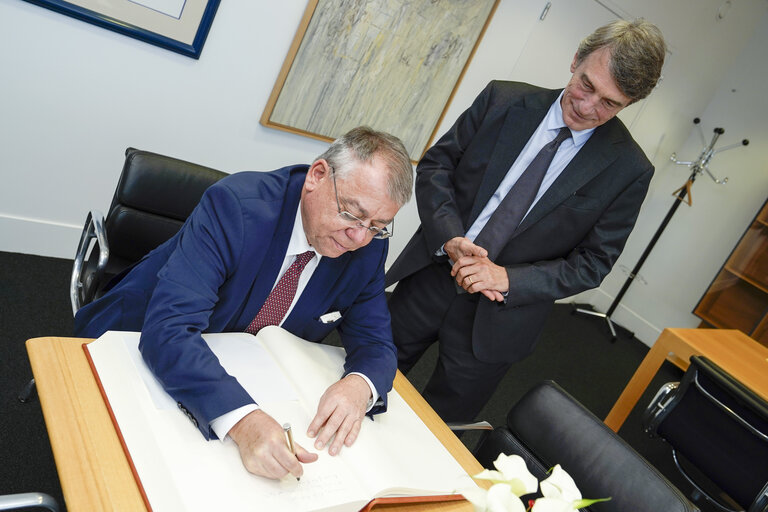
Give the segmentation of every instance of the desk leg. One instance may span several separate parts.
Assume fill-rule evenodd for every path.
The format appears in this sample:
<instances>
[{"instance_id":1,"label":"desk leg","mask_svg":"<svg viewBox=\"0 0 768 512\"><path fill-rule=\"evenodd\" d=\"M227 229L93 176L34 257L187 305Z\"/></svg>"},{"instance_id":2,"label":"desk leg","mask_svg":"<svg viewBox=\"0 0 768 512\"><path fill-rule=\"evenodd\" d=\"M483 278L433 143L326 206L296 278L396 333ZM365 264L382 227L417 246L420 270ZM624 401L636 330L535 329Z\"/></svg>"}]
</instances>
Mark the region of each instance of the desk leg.
<instances>
[{"instance_id":1,"label":"desk leg","mask_svg":"<svg viewBox=\"0 0 768 512\"><path fill-rule=\"evenodd\" d=\"M662 334L647 354L611 410L603 422L616 433L618 431L663 363L669 351L665 337L663 332Z\"/></svg>"}]
</instances>

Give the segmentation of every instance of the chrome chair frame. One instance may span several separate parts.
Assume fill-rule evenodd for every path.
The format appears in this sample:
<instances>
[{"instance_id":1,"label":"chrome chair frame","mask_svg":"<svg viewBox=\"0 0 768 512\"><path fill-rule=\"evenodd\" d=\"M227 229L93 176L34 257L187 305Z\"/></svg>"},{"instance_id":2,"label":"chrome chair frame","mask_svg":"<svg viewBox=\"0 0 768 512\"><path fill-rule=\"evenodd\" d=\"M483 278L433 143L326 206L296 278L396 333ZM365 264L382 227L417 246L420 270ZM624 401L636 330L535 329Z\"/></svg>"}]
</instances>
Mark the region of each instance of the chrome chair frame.
<instances>
[{"instance_id":1,"label":"chrome chair frame","mask_svg":"<svg viewBox=\"0 0 768 512\"><path fill-rule=\"evenodd\" d=\"M700 365L721 378L748 398L758 410L762 410L764 415L768 412L768 405L719 367L704 357L695 356L691 358L692 363L682 381L664 384L653 398L643 415L643 429L652 437L659 436L657 430L666 417L681 400L688 386L694 386L701 395L725 415L761 441L768 444L768 433L762 431L732 407L724 403L703 386L699 378ZM721 502L704 489L704 484L694 477L681 461L679 450L670 441L672 460L680 473L694 489L694 496L700 496L722 512L745 512L740 508L732 508ZM768 512L768 480L747 508L747 512Z\"/></svg>"},{"instance_id":2,"label":"chrome chair frame","mask_svg":"<svg viewBox=\"0 0 768 512\"><path fill-rule=\"evenodd\" d=\"M43 493L20 493L0 496L0 511L4 511L20 509L24 508L37 507L45 508L51 512L59 512L58 504L54 498L47 494Z\"/></svg>"},{"instance_id":3,"label":"chrome chair frame","mask_svg":"<svg viewBox=\"0 0 768 512\"><path fill-rule=\"evenodd\" d=\"M98 244L99 250L99 254L96 273L101 274L106 266L109 258L109 247L105 225L105 220L103 214L98 210L91 210L86 217L85 228L81 235L73 265L70 282L69 294L73 315L84 305L83 290L83 285L80 279L82 274L84 263L89 250L95 239Z\"/></svg>"}]
</instances>

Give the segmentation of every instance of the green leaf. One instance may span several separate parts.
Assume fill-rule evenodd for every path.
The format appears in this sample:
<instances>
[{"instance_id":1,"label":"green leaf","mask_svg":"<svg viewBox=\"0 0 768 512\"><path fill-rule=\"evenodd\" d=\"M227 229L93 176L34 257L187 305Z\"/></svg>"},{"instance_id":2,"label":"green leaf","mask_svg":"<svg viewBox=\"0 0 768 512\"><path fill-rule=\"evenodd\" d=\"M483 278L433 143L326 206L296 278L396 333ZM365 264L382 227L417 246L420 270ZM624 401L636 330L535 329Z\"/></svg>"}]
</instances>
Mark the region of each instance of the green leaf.
<instances>
[{"instance_id":1,"label":"green leaf","mask_svg":"<svg viewBox=\"0 0 768 512\"><path fill-rule=\"evenodd\" d=\"M578 500L573 502L574 509L579 509L590 506L595 503L609 501L611 500L611 496L607 498L597 499L584 499Z\"/></svg>"}]
</instances>

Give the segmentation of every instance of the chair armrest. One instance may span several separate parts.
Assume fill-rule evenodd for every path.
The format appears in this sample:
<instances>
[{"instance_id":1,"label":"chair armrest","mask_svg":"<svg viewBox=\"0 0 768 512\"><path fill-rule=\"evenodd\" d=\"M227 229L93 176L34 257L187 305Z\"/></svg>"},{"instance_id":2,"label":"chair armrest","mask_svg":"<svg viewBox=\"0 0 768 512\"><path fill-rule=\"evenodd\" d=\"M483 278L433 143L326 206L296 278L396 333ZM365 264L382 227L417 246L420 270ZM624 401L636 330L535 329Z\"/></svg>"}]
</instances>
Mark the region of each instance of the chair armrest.
<instances>
[{"instance_id":1,"label":"chair armrest","mask_svg":"<svg viewBox=\"0 0 768 512\"><path fill-rule=\"evenodd\" d=\"M768 511L768 481L761 491L757 499L753 503L747 511L748 512L764 512Z\"/></svg>"},{"instance_id":2,"label":"chair armrest","mask_svg":"<svg viewBox=\"0 0 768 512\"><path fill-rule=\"evenodd\" d=\"M446 423L449 428L453 431L485 430L493 430L493 426L489 422L485 421L481 421L472 423L454 422L450 422Z\"/></svg>"},{"instance_id":3,"label":"chair armrest","mask_svg":"<svg viewBox=\"0 0 768 512\"><path fill-rule=\"evenodd\" d=\"M656 428L665 415L671 402L676 397L675 393L681 383L677 382L669 382L661 386L661 387L642 414L642 423L643 431L647 433L651 437L657 437Z\"/></svg>"},{"instance_id":4,"label":"chair armrest","mask_svg":"<svg viewBox=\"0 0 768 512\"><path fill-rule=\"evenodd\" d=\"M87 216L74 261L73 266L70 283L70 299L74 316L83 304L83 285L82 278L83 266L86 256L91 245L92 240L96 238L99 248L99 255L96 272L101 273L104 269L109 258L109 247L107 239L104 216L97 210L91 210Z\"/></svg>"},{"instance_id":5,"label":"chair armrest","mask_svg":"<svg viewBox=\"0 0 768 512\"><path fill-rule=\"evenodd\" d=\"M49 495L42 493L20 493L0 496L0 510L4 511L24 508L37 507L45 508L53 512L58 512L58 505L54 498Z\"/></svg>"}]
</instances>

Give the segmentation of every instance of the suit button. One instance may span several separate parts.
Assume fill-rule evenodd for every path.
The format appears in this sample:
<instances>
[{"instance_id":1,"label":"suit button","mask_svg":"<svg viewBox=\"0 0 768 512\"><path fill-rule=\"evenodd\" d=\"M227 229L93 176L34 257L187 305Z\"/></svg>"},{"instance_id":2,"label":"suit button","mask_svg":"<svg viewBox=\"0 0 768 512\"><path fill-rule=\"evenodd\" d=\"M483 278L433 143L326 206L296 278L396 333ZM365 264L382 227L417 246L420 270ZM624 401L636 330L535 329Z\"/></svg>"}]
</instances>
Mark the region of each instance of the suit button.
<instances>
[{"instance_id":1,"label":"suit button","mask_svg":"<svg viewBox=\"0 0 768 512\"><path fill-rule=\"evenodd\" d=\"M198 422L191 412L184 407L181 402L177 402L177 405L180 410L184 413L193 424L196 427L198 427Z\"/></svg>"}]
</instances>

